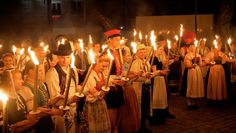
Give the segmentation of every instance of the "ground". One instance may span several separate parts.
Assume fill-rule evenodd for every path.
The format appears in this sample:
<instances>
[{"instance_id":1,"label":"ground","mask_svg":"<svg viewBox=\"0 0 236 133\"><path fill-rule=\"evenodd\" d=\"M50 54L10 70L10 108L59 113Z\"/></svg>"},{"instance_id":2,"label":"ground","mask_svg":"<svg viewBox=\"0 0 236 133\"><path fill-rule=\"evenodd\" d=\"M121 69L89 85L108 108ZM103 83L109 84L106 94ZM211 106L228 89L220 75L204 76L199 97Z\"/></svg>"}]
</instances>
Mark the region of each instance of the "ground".
<instances>
[{"instance_id":1,"label":"ground","mask_svg":"<svg viewBox=\"0 0 236 133\"><path fill-rule=\"evenodd\" d=\"M148 123L148 127L152 130L153 133L178 133L182 132L187 133L206 133L204 132L213 133L224 133L236 133L236 103L234 99L235 96L227 100L225 105L218 107L220 106L214 107L209 107L206 99L200 99L197 104L201 107L197 110L191 110L193 111L187 110L187 108L185 102L185 98L181 96L177 95L170 95L170 104L169 109L170 107L170 112L176 116L176 119L168 119L165 123L164 125L152 126L151 127Z\"/></svg>"}]
</instances>

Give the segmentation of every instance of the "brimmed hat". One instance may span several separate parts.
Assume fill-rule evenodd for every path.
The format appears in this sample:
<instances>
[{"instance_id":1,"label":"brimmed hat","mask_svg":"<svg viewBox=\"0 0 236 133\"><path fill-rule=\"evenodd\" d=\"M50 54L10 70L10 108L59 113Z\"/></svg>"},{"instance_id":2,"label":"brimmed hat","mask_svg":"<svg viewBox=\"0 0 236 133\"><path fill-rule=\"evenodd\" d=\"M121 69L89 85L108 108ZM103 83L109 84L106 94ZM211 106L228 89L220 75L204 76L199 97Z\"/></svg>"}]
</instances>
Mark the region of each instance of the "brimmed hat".
<instances>
[{"instance_id":1,"label":"brimmed hat","mask_svg":"<svg viewBox=\"0 0 236 133\"><path fill-rule=\"evenodd\" d=\"M69 42L65 44L60 44L58 47L57 51L54 52L55 55L62 56L69 56L72 52L71 46Z\"/></svg>"},{"instance_id":2,"label":"brimmed hat","mask_svg":"<svg viewBox=\"0 0 236 133\"><path fill-rule=\"evenodd\" d=\"M146 49L146 46L144 44L140 44L138 45L137 46L137 51L142 49Z\"/></svg>"},{"instance_id":3,"label":"brimmed hat","mask_svg":"<svg viewBox=\"0 0 236 133\"><path fill-rule=\"evenodd\" d=\"M104 35L108 38L111 38L119 36L121 36L121 31L117 29L111 29L113 30L109 30L105 32L104 31Z\"/></svg>"}]
</instances>

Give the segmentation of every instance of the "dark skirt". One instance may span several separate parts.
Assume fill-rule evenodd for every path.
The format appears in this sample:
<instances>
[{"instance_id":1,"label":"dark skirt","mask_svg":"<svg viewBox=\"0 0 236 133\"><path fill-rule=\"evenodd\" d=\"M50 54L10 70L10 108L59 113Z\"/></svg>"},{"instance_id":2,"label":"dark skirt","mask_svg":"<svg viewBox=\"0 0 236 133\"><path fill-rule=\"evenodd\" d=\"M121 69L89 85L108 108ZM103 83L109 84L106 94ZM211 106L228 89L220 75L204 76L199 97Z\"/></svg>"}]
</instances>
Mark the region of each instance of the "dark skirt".
<instances>
[{"instance_id":1,"label":"dark skirt","mask_svg":"<svg viewBox=\"0 0 236 133\"><path fill-rule=\"evenodd\" d=\"M125 103L123 92L122 86L115 85L117 86L115 87L111 87L111 90L109 91L105 97L105 99L108 109L118 108L126 104Z\"/></svg>"},{"instance_id":2,"label":"dark skirt","mask_svg":"<svg viewBox=\"0 0 236 133\"><path fill-rule=\"evenodd\" d=\"M77 109L76 107L77 111L77 123L80 123L81 119L81 114L83 110L85 102L85 98L84 97L78 101L77 104Z\"/></svg>"},{"instance_id":3,"label":"dark skirt","mask_svg":"<svg viewBox=\"0 0 236 133\"><path fill-rule=\"evenodd\" d=\"M40 118L38 122L32 127L32 131L33 129L35 133L51 133L54 129L54 124L52 119L51 116L47 116Z\"/></svg>"},{"instance_id":4,"label":"dark skirt","mask_svg":"<svg viewBox=\"0 0 236 133\"><path fill-rule=\"evenodd\" d=\"M181 65L181 61L180 60L178 61L173 62L169 67L170 71L170 73L168 75L168 80L176 80L180 78L181 72L180 73Z\"/></svg>"},{"instance_id":5,"label":"dark skirt","mask_svg":"<svg viewBox=\"0 0 236 133\"><path fill-rule=\"evenodd\" d=\"M185 68L184 73L182 80L181 88L180 93L182 96L186 96L187 88L187 81L188 69Z\"/></svg>"}]
</instances>

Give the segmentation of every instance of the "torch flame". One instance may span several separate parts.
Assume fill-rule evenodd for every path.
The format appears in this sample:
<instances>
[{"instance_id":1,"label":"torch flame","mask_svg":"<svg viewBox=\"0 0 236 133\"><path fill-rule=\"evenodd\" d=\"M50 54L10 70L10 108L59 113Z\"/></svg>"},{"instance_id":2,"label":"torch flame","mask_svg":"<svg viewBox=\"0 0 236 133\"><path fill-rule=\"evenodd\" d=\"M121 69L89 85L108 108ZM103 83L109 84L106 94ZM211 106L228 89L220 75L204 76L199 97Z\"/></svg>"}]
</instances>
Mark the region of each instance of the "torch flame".
<instances>
[{"instance_id":1,"label":"torch flame","mask_svg":"<svg viewBox=\"0 0 236 133\"><path fill-rule=\"evenodd\" d=\"M109 46L106 45L102 45L102 51L103 51Z\"/></svg>"},{"instance_id":2,"label":"torch flame","mask_svg":"<svg viewBox=\"0 0 236 133\"><path fill-rule=\"evenodd\" d=\"M122 39L120 40L120 44L122 44L126 41L123 39Z\"/></svg>"},{"instance_id":3,"label":"torch flame","mask_svg":"<svg viewBox=\"0 0 236 133\"><path fill-rule=\"evenodd\" d=\"M28 51L35 65L39 65L39 62L35 55L35 52L31 50L31 46L30 48L29 46Z\"/></svg>"},{"instance_id":4,"label":"torch flame","mask_svg":"<svg viewBox=\"0 0 236 133\"><path fill-rule=\"evenodd\" d=\"M232 41L232 39L230 37L228 40L228 44L230 45Z\"/></svg>"},{"instance_id":5,"label":"torch flame","mask_svg":"<svg viewBox=\"0 0 236 133\"><path fill-rule=\"evenodd\" d=\"M184 25L180 24L180 37L182 37L183 33L183 26Z\"/></svg>"},{"instance_id":6,"label":"torch flame","mask_svg":"<svg viewBox=\"0 0 236 133\"><path fill-rule=\"evenodd\" d=\"M92 38L91 34L90 36L89 34L89 43L92 44L93 43Z\"/></svg>"},{"instance_id":7,"label":"torch flame","mask_svg":"<svg viewBox=\"0 0 236 133\"><path fill-rule=\"evenodd\" d=\"M48 51L48 47L50 46L46 45L43 49L44 49L44 53L46 53Z\"/></svg>"},{"instance_id":8,"label":"torch flame","mask_svg":"<svg viewBox=\"0 0 236 133\"><path fill-rule=\"evenodd\" d=\"M13 45L13 49L12 49L14 54L16 54L16 51L17 49L15 45Z\"/></svg>"},{"instance_id":9,"label":"torch flame","mask_svg":"<svg viewBox=\"0 0 236 133\"><path fill-rule=\"evenodd\" d=\"M137 33L135 29L134 30L133 36L136 36Z\"/></svg>"},{"instance_id":10,"label":"torch flame","mask_svg":"<svg viewBox=\"0 0 236 133\"><path fill-rule=\"evenodd\" d=\"M175 35L175 40L178 41L179 37L178 39L178 35Z\"/></svg>"},{"instance_id":11,"label":"torch flame","mask_svg":"<svg viewBox=\"0 0 236 133\"><path fill-rule=\"evenodd\" d=\"M0 92L0 99L2 102L6 102L8 100L8 96L3 92L2 91L1 89Z\"/></svg>"},{"instance_id":12,"label":"torch flame","mask_svg":"<svg viewBox=\"0 0 236 133\"><path fill-rule=\"evenodd\" d=\"M142 34L140 30L139 35L140 42L142 39Z\"/></svg>"},{"instance_id":13,"label":"torch flame","mask_svg":"<svg viewBox=\"0 0 236 133\"><path fill-rule=\"evenodd\" d=\"M156 38L154 30L152 30L150 36L151 43L155 51L156 49L157 51L156 42Z\"/></svg>"},{"instance_id":14,"label":"torch flame","mask_svg":"<svg viewBox=\"0 0 236 133\"><path fill-rule=\"evenodd\" d=\"M171 47L171 41L169 40L167 40L168 48L169 50Z\"/></svg>"},{"instance_id":15,"label":"torch flame","mask_svg":"<svg viewBox=\"0 0 236 133\"><path fill-rule=\"evenodd\" d=\"M73 52L71 55L71 68L74 68L75 64L74 66L75 60L75 58Z\"/></svg>"},{"instance_id":16,"label":"torch flame","mask_svg":"<svg viewBox=\"0 0 236 133\"><path fill-rule=\"evenodd\" d=\"M205 43L207 40L206 38L203 39Z\"/></svg>"},{"instance_id":17,"label":"torch flame","mask_svg":"<svg viewBox=\"0 0 236 133\"><path fill-rule=\"evenodd\" d=\"M198 40L195 40L194 43L195 47L198 47Z\"/></svg>"},{"instance_id":18,"label":"torch flame","mask_svg":"<svg viewBox=\"0 0 236 133\"><path fill-rule=\"evenodd\" d=\"M61 44L64 44L65 43L65 39L63 38L62 37Z\"/></svg>"},{"instance_id":19,"label":"torch flame","mask_svg":"<svg viewBox=\"0 0 236 133\"><path fill-rule=\"evenodd\" d=\"M108 48L107 54L108 52L108 56L109 56L111 60L114 60L114 58L111 53L109 49Z\"/></svg>"},{"instance_id":20,"label":"torch flame","mask_svg":"<svg viewBox=\"0 0 236 133\"><path fill-rule=\"evenodd\" d=\"M214 36L216 37L214 38L219 39L219 36L217 35Z\"/></svg>"},{"instance_id":21,"label":"torch flame","mask_svg":"<svg viewBox=\"0 0 236 133\"><path fill-rule=\"evenodd\" d=\"M58 47L60 45L60 41L58 41L57 43Z\"/></svg>"},{"instance_id":22,"label":"torch flame","mask_svg":"<svg viewBox=\"0 0 236 133\"><path fill-rule=\"evenodd\" d=\"M131 42L131 46L133 47L133 53L135 54L137 51L137 47L136 49L137 44L135 42Z\"/></svg>"},{"instance_id":23,"label":"torch flame","mask_svg":"<svg viewBox=\"0 0 236 133\"><path fill-rule=\"evenodd\" d=\"M78 39L79 43L80 43L80 47L82 52L84 51L84 44L82 39Z\"/></svg>"},{"instance_id":24,"label":"torch flame","mask_svg":"<svg viewBox=\"0 0 236 133\"><path fill-rule=\"evenodd\" d=\"M19 55L23 55L24 54L24 50L26 49L22 48L19 53L21 54Z\"/></svg>"},{"instance_id":25,"label":"torch flame","mask_svg":"<svg viewBox=\"0 0 236 133\"><path fill-rule=\"evenodd\" d=\"M2 48L2 45L0 45L0 48Z\"/></svg>"},{"instance_id":26,"label":"torch flame","mask_svg":"<svg viewBox=\"0 0 236 133\"><path fill-rule=\"evenodd\" d=\"M40 46L44 46L44 42L42 42L41 41Z\"/></svg>"},{"instance_id":27,"label":"torch flame","mask_svg":"<svg viewBox=\"0 0 236 133\"><path fill-rule=\"evenodd\" d=\"M89 51L89 56L92 63L95 64L95 57L93 52L91 48Z\"/></svg>"},{"instance_id":28,"label":"torch flame","mask_svg":"<svg viewBox=\"0 0 236 133\"><path fill-rule=\"evenodd\" d=\"M214 40L213 43L216 49L217 48L218 48L217 44L217 40Z\"/></svg>"}]
</instances>

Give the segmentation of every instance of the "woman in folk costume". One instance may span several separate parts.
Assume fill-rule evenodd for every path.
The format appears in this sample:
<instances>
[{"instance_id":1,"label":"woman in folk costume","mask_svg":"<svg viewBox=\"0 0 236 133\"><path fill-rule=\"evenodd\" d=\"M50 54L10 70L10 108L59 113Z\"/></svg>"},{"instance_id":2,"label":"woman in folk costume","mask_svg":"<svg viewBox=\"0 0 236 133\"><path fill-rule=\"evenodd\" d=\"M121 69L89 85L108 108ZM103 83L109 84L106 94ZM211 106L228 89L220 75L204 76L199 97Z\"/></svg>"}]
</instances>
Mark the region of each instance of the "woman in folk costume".
<instances>
[{"instance_id":1,"label":"woman in folk costume","mask_svg":"<svg viewBox=\"0 0 236 133\"><path fill-rule=\"evenodd\" d=\"M124 91L125 104L126 105L122 106L120 112L121 112L119 128L119 132L132 133L136 132L139 130L140 126L140 121L138 103L137 96L135 92L134 88L132 84L133 80L137 78L137 75L136 75L131 72L130 71L128 77L129 79L124 86L123 93ZM123 69L125 71L123 71L122 75L126 76L128 69L131 63L131 55L130 50L127 46L126 48L122 50L123 60L124 60Z\"/></svg>"},{"instance_id":2,"label":"woman in folk costume","mask_svg":"<svg viewBox=\"0 0 236 133\"><path fill-rule=\"evenodd\" d=\"M227 62L236 62L236 59L231 59L221 51L221 44L218 44L216 40L215 39L214 44L215 48L207 55L205 60L208 65L209 63L210 67L207 81L207 99L211 100L209 102L210 105L218 103L221 103L221 101L227 98L227 93L226 82L225 71L223 67L223 64Z\"/></svg>"},{"instance_id":3,"label":"woman in folk costume","mask_svg":"<svg viewBox=\"0 0 236 133\"><path fill-rule=\"evenodd\" d=\"M65 42L64 44L60 44L57 50L54 54L57 55L58 62L54 67L50 68L46 74L46 83L48 87L50 97L49 101L58 97L65 96L65 91L67 83L70 77L69 76L69 70L70 68L72 73L71 76L71 82L69 88L68 99L67 104L69 107L69 109L64 116L54 116L55 132L62 133L67 132L71 132L71 133L75 132L76 126L75 120L76 114L76 102L80 101L79 100L79 97L74 94L78 91L78 74L76 68L72 69L70 66L71 62L71 56L72 50L69 42ZM53 107L58 108L64 104L64 99L60 99Z\"/></svg>"},{"instance_id":4,"label":"woman in folk costume","mask_svg":"<svg viewBox=\"0 0 236 133\"><path fill-rule=\"evenodd\" d=\"M193 101L193 99L199 98L203 98L204 96L204 85L202 73L200 67L202 64L201 57L196 51L196 47L192 44L190 44L188 52L185 57L184 59L185 69L183 78L182 83L181 93L182 95L187 97L187 101L188 109L193 110L198 108Z\"/></svg>"},{"instance_id":5,"label":"woman in folk costume","mask_svg":"<svg viewBox=\"0 0 236 133\"><path fill-rule=\"evenodd\" d=\"M186 31L183 35L182 39L183 41L181 43L180 48L180 52L179 50L180 54L181 66L181 71L180 69L181 73L180 82L180 86L179 90L181 91L183 77L185 68L184 61L185 56L187 53L188 49L188 45L193 42L195 37L195 33L190 31Z\"/></svg>"},{"instance_id":6,"label":"woman in folk costume","mask_svg":"<svg viewBox=\"0 0 236 133\"><path fill-rule=\"evenodd\" d=\"M152 79L153 85L152 104L151 108L152 106L153 115L150 120L150 123L153 125L159 124L163 124L165 120L165 118L172 116L173 118L175 117L170 114L169 115L168 104L167 83L167 81L165 77L168 74L169 70L167 70L168 66L168 60L163 60L167 58L169 57L167 57L163 59L163 56L166 56L164 49L162 46L159 46L154 54L153 64L152 67L152 71L158 74L152 75L155 76L153 80Z\"/></svg>"},{"instance_id":7,"label":"woman in folk costume","mask_svg":"<svg viewBox=\"0 0 236 133\"><path fill-rule=\"evenodd\" d=\"M125 105L124 97L123 92L123 87L125 83L126 82L120 79L123 70L122 65L122 55L120 51L121 45L120 46L121 37L120 30L114 29L113 29L104 33L108 40L107 41L108 48L111 52L112 56L113 54L114 59L111 71L111 78L114 78L115 86L111 86L110 89L111 89L105 97L106 102L108 109L111 125L111 132L118 132L118 129L120 121L120 117L121 113L120 110L123 105Z\"/></svg>"},{"instance_id":8,"label":"woman in folk costume","mask_svg":"<svg viewBox=\"0 0 236 133\"><path fill-rule=\"evenodd\" d=\"M135 74L137 78L135 79L133 83L133 87L137 96L139 105L141 121L141 125L140 132L150 132L150 131L146 126L147 117L148 117L150 109L150 91L151 87L150 76L151 78L150 71L150 66L149 62L145 60L146 52L145 45L141 44L137 46L137 50L136 57L137 57L134 61L131 67L131 69L130 71Z\"/></svg>"},{"instance_id":9,"label":"woman in folk costume","mask_svg":"<svg viewBox=\"0 0 236 133\"><path fill-rule=\"evenodd\" d=\"M104 98L105 95L109 89L105 89L106 80L105 77L104 72L107 68L109 65L109 58L108 58L103 55L100 55L96 61L96 62L95 66L94 66L83 91L84 95L86 96L86 100L82 114L80 128L81 132L88 133L95 133L99 132L104 133L109 133L111 132L111 128L109 116L107 106L105 101Z\"/></svg>"}]
</instances>

